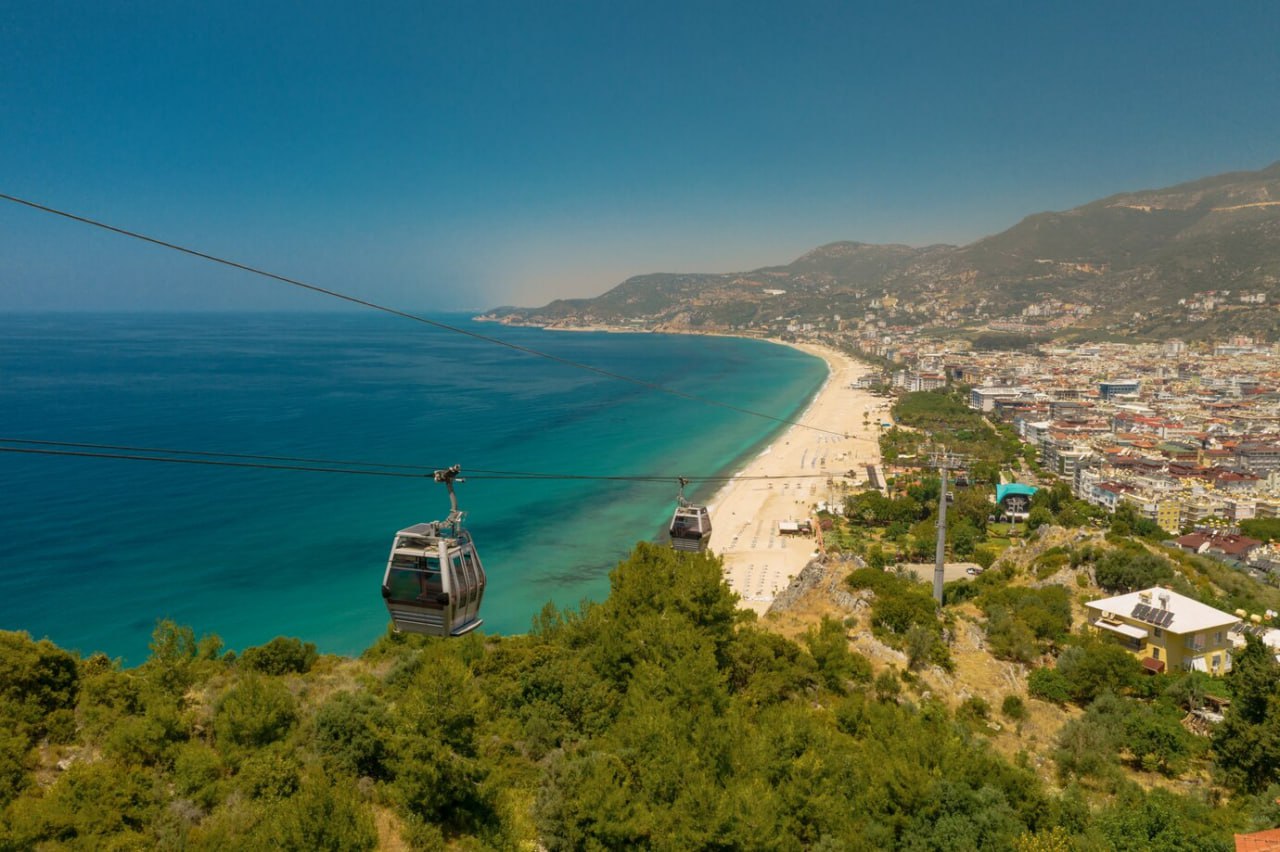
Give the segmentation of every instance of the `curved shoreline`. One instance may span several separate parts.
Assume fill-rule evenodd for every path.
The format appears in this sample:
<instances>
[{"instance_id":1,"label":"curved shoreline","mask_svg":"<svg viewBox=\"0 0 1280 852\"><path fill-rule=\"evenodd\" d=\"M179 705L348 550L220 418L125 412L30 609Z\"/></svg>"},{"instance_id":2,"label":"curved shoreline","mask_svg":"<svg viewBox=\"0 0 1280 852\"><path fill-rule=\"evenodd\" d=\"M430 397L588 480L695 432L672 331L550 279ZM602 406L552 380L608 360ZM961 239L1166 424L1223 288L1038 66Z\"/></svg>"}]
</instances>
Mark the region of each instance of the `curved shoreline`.
<instances>
[{"instance_id":1,"label":"curved shoreline","mask_svg":"<svg viewBox=\"0 0 1280 852\"><path fill-rule=\"evenodd\" d=\"M821 359L827 365L827 377L814 392L792 425L780 427L754 455L751 448L723 470L733 477L706 502L711 511L713 530L708 547L723 560L725 580L740 597L740 606L763 614L818 551L817 535L785 535L780 532L779 522L810 520L817 529L814 507L822 501L840 501L844 492L840 486L866 482L865 465L880 463L876 415L863 424L863 414L887 410L889 403L851 385L873 366L825 345L727 333L663 329L656 333L736 337L786 346ZM645 329L601 326L537 326L548 331L626 333L646 333Z\"/></svg>"},{"instance_id":2,"label":"curved shoreline","mask_svg":"<svg viewBox=\"0 0 1280 852\"><path fill-rule=\"evenodd\" d=\"M772 341L821 358L827 365L829 374L798 418L798 424L785 427L718 492L710 504L714 526L709 547L723 559L725 579L741 599L740 605L762 614L812 558L818 545L815 536L785 535L778 530L780 522L813 520L816 503L842 499L841 485L865 481L865 465L879 462L878 438L871 417L864 426L861 416L889 404L849 385L869 367L850 356L819 344ZM771 477L766 481L747 477Z\"/></svg>"}]
</instances>

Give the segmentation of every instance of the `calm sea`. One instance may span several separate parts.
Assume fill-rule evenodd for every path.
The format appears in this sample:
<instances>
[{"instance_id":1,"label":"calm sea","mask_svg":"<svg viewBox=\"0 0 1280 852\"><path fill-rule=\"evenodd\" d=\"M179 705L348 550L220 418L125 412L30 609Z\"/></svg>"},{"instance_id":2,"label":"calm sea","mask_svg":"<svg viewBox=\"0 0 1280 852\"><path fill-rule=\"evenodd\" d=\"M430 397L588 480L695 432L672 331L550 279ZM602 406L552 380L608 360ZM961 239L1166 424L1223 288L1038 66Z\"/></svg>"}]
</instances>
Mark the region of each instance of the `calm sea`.
<instances>
[{"instance_id":1,"label":"calm sea","mask_svg":"<svg viewBox=\"0 0 1280 852\"><path fill-rule=\"evenodd\" d=\"M457 489L490 579L482 613L487 633L522 633L546 601L568 606L607 595L609 571L637 540L657 539L675 503L675 478L730 472L780 429L776 423L676 398L401 319L363 314L0 315L0 436L415 465L562 474L665 476L669 483L468 480ZM0 629L22 629L85 653L96 650L141 663L155 619L167 616L240 649L285 634L316 642L322 651L355 655L387 629L379 587L391 537L401 527L448 514L444 486L419 480L0 453ZM784 347L753 340L649 334L559 333L472 323L449 315L443 321L689 393L782 417L796 416L827 374L822 361Z\"/></svg>"}]
</instances>

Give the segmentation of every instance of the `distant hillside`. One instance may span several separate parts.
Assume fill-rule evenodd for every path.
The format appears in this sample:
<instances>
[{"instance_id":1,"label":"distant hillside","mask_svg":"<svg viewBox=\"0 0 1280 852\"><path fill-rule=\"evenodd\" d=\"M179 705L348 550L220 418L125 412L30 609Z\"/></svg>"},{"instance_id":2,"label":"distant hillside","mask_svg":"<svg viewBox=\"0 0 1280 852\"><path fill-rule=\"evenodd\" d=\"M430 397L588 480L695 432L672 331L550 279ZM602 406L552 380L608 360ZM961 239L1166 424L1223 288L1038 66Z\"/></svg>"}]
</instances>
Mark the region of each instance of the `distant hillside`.
<instances>
[{"instance_id":1,"label":"distant hillside","mask_svg":"<svg viewBox=\"0 0 1280 852\"><path fill-rule=\"evenodd\" d=\"M1244 332L1274 337L1280 314L1280 162L1260 171L1230 173L1162 189L1120 193L1068 211L1033 214L1006 231L962 247L939 245L920 247L839 242L816 248L789 264L736 273L657 273L633 277L594 299L558 300L540 308L496 308L484 317L516 324L561 325L603 324L678 329L738 330L769 327L783 320L862 319L868 311L898 324L980 327L993 320L1024 315L1089 317L1070 324L1156 334L1196 335Z\"/></svg>"}]
</instances>

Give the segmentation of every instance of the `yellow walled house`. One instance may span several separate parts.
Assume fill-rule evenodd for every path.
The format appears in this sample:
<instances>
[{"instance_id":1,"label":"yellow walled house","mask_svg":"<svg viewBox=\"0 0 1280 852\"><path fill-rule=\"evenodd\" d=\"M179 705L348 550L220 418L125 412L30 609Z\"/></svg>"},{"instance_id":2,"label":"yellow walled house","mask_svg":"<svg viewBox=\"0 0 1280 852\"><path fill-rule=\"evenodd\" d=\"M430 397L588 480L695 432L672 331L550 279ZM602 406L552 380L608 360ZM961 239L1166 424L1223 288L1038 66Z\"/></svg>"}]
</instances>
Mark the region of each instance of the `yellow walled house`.
<instances>
[{"instance_id":1,"label":"yellow walled house","mask_svg":"<svg viewBox=\"0 0 1280 852\"><path fill-rule=\"evenodd\" d=\"M1198 670L1213 675L1226 674L1231 668L1231 628L1240 622L1240 617L1216 609L1162 587L1143 590L1087 603L1088 624L1105 635L1109 635L1137 657L1149 671Z\"/></svg>"},{"instance_id":2,"label":"yellow walled house","mask_svg":"<svg viewBox=\"0 0 1280 852\"><path fill-rule=\"evenodd\" d=\"M1178 534L1180 530L1180 522L1182 506L1180 501L1176 499L1167 499L1157 502L1155 522L1164 530L1172 534Z\"/></svg>"}]
</instances>

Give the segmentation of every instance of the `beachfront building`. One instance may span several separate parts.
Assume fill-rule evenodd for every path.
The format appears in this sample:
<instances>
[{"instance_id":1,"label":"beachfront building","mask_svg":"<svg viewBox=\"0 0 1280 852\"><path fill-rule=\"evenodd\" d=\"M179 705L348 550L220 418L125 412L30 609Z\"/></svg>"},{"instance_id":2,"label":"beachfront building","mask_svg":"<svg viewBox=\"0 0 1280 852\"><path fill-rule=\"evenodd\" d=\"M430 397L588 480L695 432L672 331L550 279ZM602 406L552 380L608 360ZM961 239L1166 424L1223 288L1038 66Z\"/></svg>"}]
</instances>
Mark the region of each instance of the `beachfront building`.
<instances>
[{"instance_id":1,"label":"beachfront building","mask_svg":"<svg viewBox=\"0 0 1280 852\"><path fill-rule=\"evenodd\" d=\"M1241 621L1238 616L1223 612L1165 588L1155 587L1087 603L1089 625L1101 633L1111 637L1136 656L1147 670L1158 673L1170 670L1196 670L1219 676L1230 671L1232 642L1228 632Z\"/></svg>"}]
</instances>

